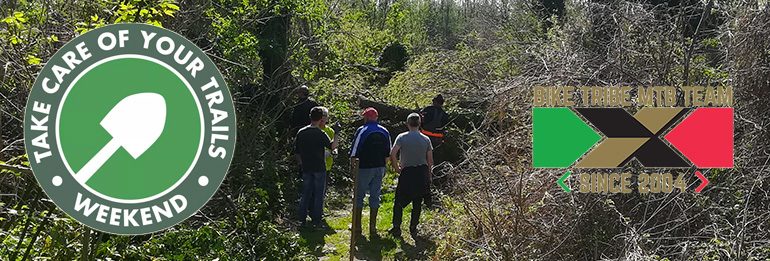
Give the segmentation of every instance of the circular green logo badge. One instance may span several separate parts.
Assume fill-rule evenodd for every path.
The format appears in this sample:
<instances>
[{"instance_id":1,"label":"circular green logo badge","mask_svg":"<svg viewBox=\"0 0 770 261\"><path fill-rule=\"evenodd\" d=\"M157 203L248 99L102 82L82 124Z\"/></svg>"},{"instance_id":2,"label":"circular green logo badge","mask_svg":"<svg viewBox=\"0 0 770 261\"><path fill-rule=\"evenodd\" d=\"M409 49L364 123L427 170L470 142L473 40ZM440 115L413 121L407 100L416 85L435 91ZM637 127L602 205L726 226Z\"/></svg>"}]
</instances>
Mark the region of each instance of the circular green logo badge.
<instances>
[{"instance_id":1,"label":"circular green logo badge","mask_svg":"<svg viewBox=\"0 0 770 261\"><path fill-rule=\"evenodd\" d=\"M70 41L49 60L32 87L27 104L24 124L25 144L31 167L41 187L60 209L83 224L99 231L117 234L146 234L168 228L188 218L202 207L218 189L226 174L234 151L236 134L235 115L231 95L220 72L203 51L184 37L166 29L143 24L118 24L95 29Z\"/></svg>"}]
</instances>

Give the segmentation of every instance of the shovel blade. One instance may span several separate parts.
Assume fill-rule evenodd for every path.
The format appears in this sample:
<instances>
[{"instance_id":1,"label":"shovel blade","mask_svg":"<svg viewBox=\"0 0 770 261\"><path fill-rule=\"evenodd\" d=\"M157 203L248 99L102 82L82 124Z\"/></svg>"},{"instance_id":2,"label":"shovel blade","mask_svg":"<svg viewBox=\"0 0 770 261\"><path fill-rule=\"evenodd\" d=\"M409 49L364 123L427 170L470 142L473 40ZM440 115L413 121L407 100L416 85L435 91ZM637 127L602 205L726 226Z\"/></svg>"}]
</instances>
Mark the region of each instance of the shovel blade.
<instances>
[{"instance_id":1,"label":"shovel blade","mask_svg":"<svg viewBox=\"0 0 770 261\"><path fill-rule=\"evenodd\" d=\"M113 138L122 147L135 159L139 157L155 143L164 130L166 118L166 106L165 99L160 95L156 93L138 93L126 97L117 104L111 110L103 119L100 124Z\"/></svg>"}]
</instances>

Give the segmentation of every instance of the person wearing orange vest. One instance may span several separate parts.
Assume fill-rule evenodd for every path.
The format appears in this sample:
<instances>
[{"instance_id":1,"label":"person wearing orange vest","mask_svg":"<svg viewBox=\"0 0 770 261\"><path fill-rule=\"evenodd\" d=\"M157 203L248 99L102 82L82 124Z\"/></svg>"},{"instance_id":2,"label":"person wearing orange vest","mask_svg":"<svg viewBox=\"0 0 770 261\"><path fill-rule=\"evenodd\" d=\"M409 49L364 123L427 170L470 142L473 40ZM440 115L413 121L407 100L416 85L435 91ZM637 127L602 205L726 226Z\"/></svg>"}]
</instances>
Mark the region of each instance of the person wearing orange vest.
<instances>
[{"instance_id":1,"label":"person wearing orange vest","mask_svg":"<svg viewBox=\"0 0 770 261\"><path fill-rule=\"evenodd\" d=\"M443 109L444 100L443 95L439 94L432 99L432 105L426 107L419 113L422 117L422 125L420 129L421 133L429 137L434 148L443 143L446 135L444 128L449 122L448 114Z\"/></svg>"}]
</instances>

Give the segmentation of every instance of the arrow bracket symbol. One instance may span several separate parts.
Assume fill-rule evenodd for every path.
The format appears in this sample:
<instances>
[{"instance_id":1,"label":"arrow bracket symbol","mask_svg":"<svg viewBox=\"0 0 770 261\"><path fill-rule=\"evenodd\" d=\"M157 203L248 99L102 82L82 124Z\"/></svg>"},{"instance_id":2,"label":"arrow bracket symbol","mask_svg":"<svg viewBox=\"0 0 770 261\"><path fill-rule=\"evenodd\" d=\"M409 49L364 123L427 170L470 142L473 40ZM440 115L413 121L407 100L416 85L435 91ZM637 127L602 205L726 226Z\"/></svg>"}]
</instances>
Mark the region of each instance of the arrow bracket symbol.
<instances>
[{"instance_id":1,"label":"arrow bracket symbol","mask_svg":"<svg viewBox=\"0 0 770 261\"><path fill-rule=\"evenodd\" d=\"M564 183L569 177L572 173L570 171L566 171L557 181L557 183L565 192L569 193L572 191L570 187Z\"/></svg>"},{"instance_id":2,"label":"arrow bracket symbol","mask_svg":"<svg viewBox=\"0 0 770 261\"><path fill-rule=\"evenodd\" d=\"M701 180L701 183L695 190L696 193L700 193L709 183L709 180L698 170L696 170L694 174L696 175L699 180Z\"/></svg>"}]
</instances>

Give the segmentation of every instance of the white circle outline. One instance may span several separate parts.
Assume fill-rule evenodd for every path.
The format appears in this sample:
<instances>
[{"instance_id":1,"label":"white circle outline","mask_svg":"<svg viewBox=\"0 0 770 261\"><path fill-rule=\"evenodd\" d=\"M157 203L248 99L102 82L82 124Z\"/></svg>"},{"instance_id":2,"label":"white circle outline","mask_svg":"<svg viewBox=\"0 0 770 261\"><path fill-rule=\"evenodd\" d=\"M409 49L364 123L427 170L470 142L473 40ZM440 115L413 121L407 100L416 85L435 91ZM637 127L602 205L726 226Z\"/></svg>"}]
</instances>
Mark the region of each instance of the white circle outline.
<instances>
[{"instance_id":1,"label":"white circle outline","mask_svg":"<svg viewBox=\"0 0 770 261\"><path fill-rule=\"evenodd\" d=\"M129 58L140 59L152 62L160 65L174 73L177 77L181 79L191 93L197 106L200 118L201 131L198 149L191 165L182 177L173 185L162 192L149 197L138 199L119 199L104 195L93 189L89 186L76 180L77 183L81 185L90 192L104 199L118 203L133 204L147 202L156 199L165 195L176 188L186 179L197 164L203 145L205 130L205 123L201 104L194 90L188 81L176 70L164 62L148 56L133 54L121 54L102 59L96 62L85 69L72 81L64 93L59 103L56 119L56 127L55 125L57 147L63 163L70 174L74 178L75 173L72 169L65 157L61 146L59 126L60 126L60 117L63 106L69 93L72 88L79 80L83 76L92 69L99 65L103 64L110 61Z\"/></svg>"}]
</instances>

